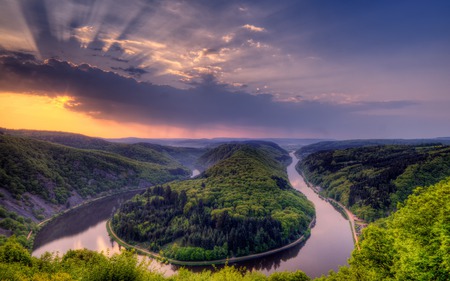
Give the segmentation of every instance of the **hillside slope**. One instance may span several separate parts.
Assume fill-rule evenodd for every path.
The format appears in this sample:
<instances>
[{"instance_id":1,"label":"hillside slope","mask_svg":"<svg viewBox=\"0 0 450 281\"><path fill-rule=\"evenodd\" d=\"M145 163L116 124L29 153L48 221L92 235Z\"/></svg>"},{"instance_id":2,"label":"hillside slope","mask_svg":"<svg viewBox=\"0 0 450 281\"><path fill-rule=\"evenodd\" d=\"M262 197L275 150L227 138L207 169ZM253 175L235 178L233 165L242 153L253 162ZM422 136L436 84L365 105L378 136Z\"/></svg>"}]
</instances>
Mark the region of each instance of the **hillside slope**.
<instances>
[{"instance_id":1,"label":"hillside slope","mask_svg":"<svg viewBox=\"0 0 450 281\"><path fill-rule=\"evenodd\" d=\"M214 148L206 152L198 158L195 164L199 169L204 170L216 164L216 163L229 157L239 150L250 146L263 152L269 157L274 159L278 161L287 166L292 160L286 151L284 150L276 144L271 142L254 140L249 140L249 141L226 143Z\"/></svg>"},{"instance_id":2,"label":"hillside slope","mask_svg":"<svg viewBox=\"0 0 450 281\"><path fill-rule=\"evenodd\" d=\"M443 181L431 186L417 188L413 194L408 198L399 210L387 218L372 224L363 231L363 238L360 251L355 249L349 262L350 266L340 268L339 272L333 273L327 277L319 278L318 281L363 280L450 280L450 177Z\"/></svg>"},{"instance_id":3,"label":"hillside slope","mask_svg":"<svg viewBox=\"0 0 450 281\"><path fill-rule=\"evenodd\" d=\"M427 280L445 281L450 279L450 204L450 178L432 186L418 189L396 213L378 223L374 223L364 230L360 251L354 250L347 266L341 267L338 272L332 272L326 276L314 280L318 281ZM61 258L49 255L38 259L33 257L12 238L0 247L0 280L120 280L202 280L206 281L221 280L247 281L266 280L270 281L293 280L305 281L310 280L303 272L274 272L269 277L254 271L243 271L228 266L213 273L206 271L197 273L183 269L171 277L165 277L160 273L150 271L146 265L139 262L136 256L127 251L108 257L96 252L85 250L70 251Z\"/></svg>"},{"instance_id":4,"label":"hillside slope","mask_svg":"<svg viewBox=\"0 0 450 281\"><path fill-rule=\"evenodd\" d=\"M105 193L115 192L129 188L145 187L166 182L176 179L187 178L191 172L172 159L166 160L165 156L161 154L162 161L155 161L156 163L139 161L109 152L94 150L79 149L43 141L22 137L0 134L0 205L9 212L13 212L36 221L46 218L57 212L80 203L88 198L95 197ZM159 154L155 152L155 157Z\"/></svg>"},{"instance_id":5,"label":"hillside slope","mask_svg":"<svg viewBox=\"0 0 450 281\"><path fill-rule=\"evenodd\" d=\"M397 208L397 203L401 203L411 194L415 187L430 185L450 176L450 146L436 145L402 146L377 146L316 152L306 157L298 164L297 168L305 177L311 183L322 188L325 196L338 200L348 207L357 215L369 221L386 216Z\"/></svg>"},{"instance_id":6,"label":"hillside slope","mask_svg":"<svg viewBox=\"0 0 450 281\"><path fill-rule=\"evenodd\" d=\"M322 141L306 145L297 150L296 153L297 157L304 158L310 154L317 152L324 151L330 151L332 150L343 149L365 147L387 145L432 145L430 144L439 145L450 145L450 138L431 138L429 139L357 139L353 140L329 141Z\"/></svg>"},{"instance_id":7,"label":"hillside slope","mask_svg":"<svg viewBox=\"0 0 450 281\"><path fill-rule=\"evenodd\" d=\"M135 242L154 251L163 250L166 256L178 260L211 260L234 256L241 256L265 251L279 247L297 239L306 232L314 214L314 207L305 196L290 187L284 165L273 155L288 155L275 144L264 144L240 143L219 146L208 153L208 160L210 155L216 155L217 162L195 179L173 182L168 185L148 189L146 192L123 204L112 220L113 228L118 235L129 242Z\"/></svg>"},{"instance_id":8,"label":"hillside slope","mask_svg":"<svg viewBox=\"0 0 450 281\"><path fill-rule=\"evenodd\" d=\"M0 129L2 131L9 135L31 138L64 145L76 148L106 151L139 161L155 163L166 165L170 164L175 160L181 164L192 169L194 168L194 164L201 155L206 152L206 148L174 147L142 142L129 144L125 143L120 143L110 142L103 139L91 137L79 134L62 132L29 130L20 130Z\"/></svg>"}]
</instances>

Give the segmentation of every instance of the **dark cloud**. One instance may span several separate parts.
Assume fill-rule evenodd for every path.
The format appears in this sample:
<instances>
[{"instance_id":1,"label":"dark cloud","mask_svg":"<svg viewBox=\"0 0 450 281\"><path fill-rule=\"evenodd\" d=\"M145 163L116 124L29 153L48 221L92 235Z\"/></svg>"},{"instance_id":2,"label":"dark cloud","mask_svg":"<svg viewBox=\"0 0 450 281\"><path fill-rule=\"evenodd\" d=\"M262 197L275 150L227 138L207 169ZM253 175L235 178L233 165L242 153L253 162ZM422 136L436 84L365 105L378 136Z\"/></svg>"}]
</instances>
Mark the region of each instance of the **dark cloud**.
<instances>
[{"instance_id":1,"label":"dark cloud","mask_svg":"<svg viewBox=\"0 0 450 281\"><path fill-rule=\"evenodd\" d=\"M448 76L450 63L449 11L450 1L395 1L383 0L370 2L348 1L341 3L331 0L320 1L272 0L251 1L241 0L219 1L135 0L124 1L96 0L44 0L6 1L0 10L1 47L13 52L1 53L0 90L54 96L69 92L77 99L67 107L100 118L149 124L168 124L187 127L242 126L286 131L291 135L305 131L318 135L335 137L348 134L362 136L389 136L388 131L402 137L402 132L419 132L434 128L434 132L447 132L450 116L448 112L450 80Z\"/></svg>"},{"instance_id":2,"label":"dark cloud","mask_svg":"<svg viewBox=\"0 0 450 281\"><path fill-rule=\"evenodd\" d=\"M15 53L3 53L0 58L0 87L7 91L31 93L53 97L65 94L73 96L75 100L67 105L68 109L93 115L93 117L124 122L133 122L147 124L161 124L179 126L190 128L212 128L216 126L243 126L264 128L268 130L279 130L287 132L330 132L345 129L350 123L353 129L357 127L363 128L370 125L374 129L380 121L373 118L369 120L360 114L361 110L396 109L410 106L410 102L380 102L342 105L309 101L291 103L275 101L273 96L269 94L254 95L241 91L232 91L229 85L217 83L214 77L205 75L203 82L188 90L182 90L167 86L161 86L141 82L92 67L86 64L77 65L53 59L42 62L38 61L32 56Z\"/></svg>"},{"instance_id":3,"label":"dark cloud","mask_svg":"<svg viewBox=\"0 0 450 281\"><path fill-rule=\"evenodd\" d=\"M139 78L144 74L149 73L148 71L142 68L134 67L131 66L126 68L118 67L111 67L111 69L116 70L120 70L132 76Z\"/></svg>"}]
</instances>

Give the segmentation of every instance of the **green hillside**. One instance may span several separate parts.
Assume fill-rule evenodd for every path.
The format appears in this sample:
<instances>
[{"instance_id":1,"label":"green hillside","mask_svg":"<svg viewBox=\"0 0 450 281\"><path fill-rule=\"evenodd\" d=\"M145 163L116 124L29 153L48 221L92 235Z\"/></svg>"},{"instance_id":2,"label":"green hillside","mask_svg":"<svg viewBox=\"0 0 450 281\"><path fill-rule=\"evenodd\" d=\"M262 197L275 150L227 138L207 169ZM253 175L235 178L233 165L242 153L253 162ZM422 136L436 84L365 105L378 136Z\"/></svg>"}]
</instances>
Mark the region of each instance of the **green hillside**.
<instances>
[{"instance_id":1,"label":"green hillside","mask_svg":"<svg viewBox=\"0 0 450 281\"><path fill-rule=\"evenodd\" d=\"M12 233L23 236L34 227L30 220L37 221L51 216L56 213L81 203L86 199L126 189L151 186L152 185L189 177L190 171L176 161L157 151L153 151L154 162L140 161L120 155L105 151L75 148L29 138L0 134L0 205L4 211L0 215L0 235L8 236ZM145 155L149 155L146 150ZM146 158L142 160L150 160Z\"/></svg>"},{"instance_id":2,"label":"green hillside","mask_svg":"<svg viewBox=\"0 0 450 281\"><path fill-rule=\"evenodd\" d=\"M437 145L450 145L450 139L446 138L431 138L429 139L359 139L351 140L329 141L322 141L306 145L302 147L296 151L296 155L300 157L300 158L304 158L310 154L317 152L324 151L339 150L351 148L368 147L372 146L393 145L416 145L414 146L423 145L428 145L432 144Z\"/></svg>"},{"instance_id":3,"label":"green hillside","mask_svg":"<svg viewBox=\"0 0 450 281\"><path fill-rule=\"evenodd\" d=\"M292 160L286 151L284 150L276 144L271 142L263 141L252 140L250 141L238 142L234 142L226 144L223 144L215 148L208 151L199 157L196 162L196 166L203 170L207 169L223 159L229 158L235 152L247 146L250 146L259 150L264 153L269 157L274 159L280 162L285 165L288 165Z\"/></svg>"},{"instance_id":4,"label":"green hillside","mask_svg":"<svg viewBox=\"0 0 450 281\"><path fill-rule=\"evenodd\" d=\"M319 281L362 280L450 280L450 178L431 186L417 188L400 209L389 217L372 224L363 231L363 238L360 251L354 250L349 261L350 266L340 268L339 272L332 274L326 278L320 278Z\"/></svg>"},{"instance_id":5,"label":"green hillside","mask_svg":"<svg viewBox=\"0 0 450 281\"><path fill-rule=\"evenodd\" d=\"M341 202L352 210L356 214L366 220L370 221L387 216L397 207L397 203L401 203L411 194L415 187L430 185L450 176L450 147L441 145L427 145L409 146L387 145L316 152L306 157L298 164L297 168L305 177L311 183L322 188L325 196L333 198Z\"/></svg>"},{"instance_id":6,"label":"green hillside","mask_svg":"<svg viewBox=\"0 0 450 281\"><path fill-rule=\"evenodd\" d=\"M354 250L349 261L350 266L341 267L338 272L332 272L328 275L314 280L321 281L435 280L445 281L450 279L450 204L450 178L430 187L417 189L414 194L405 202L403 207L386 219L372 224L363 231L363 239L361 243L361 250ZM0 280L102 280L161 281L165 280L178 281L193 281L197 280L208 281L226 280L241 281L294 281L304 281L311 280L302 272L276 272L267 277L260 273L243 271L228 266L216 272L205 271L196 273L182 269L176 274L170 277L164 277L159 273L152 272L144 263L140 263L135 255L127 251L108 257L102 254L86 250L73 250L60 257L49 254L39 258L33 257L11 237L0 249Z\"/></svg>"},{"instance_id":7,"label":"green hillside","mask_svg":"<svg viewBox=\"0 0 450 281\"><path fill-rule=\"evenodd\" d=\"M142 142L130 144L122 143L114 143L98 138L90 137L79 134L62 132L48 131L24 130L16 130L0 129L2 131L9 135L31 138L64 145L76 148L106 151L139 161L155 163L163 165L172 165L174 160L187 167L194 168L194 164L201 155L207 151L203 148L174 147Z\"/></svg>"},{"instance_id":8,"label":"green hillside","mask_svg":"<svg viewBox=\"0 0 450 281\"><path fill-rule=\"evenodd\" d=\"M241 256L265 251L279 247L297 239L306 232L314 214L313 206L305 197L290 186L283 163L278 160L290 156L275 144L255 143L221 145L206 154L208 159L217 159L216 163L195 179L173 182L168 185L150 188L144 193L123 204L112 220L114 231L125 240L138 243L142 246L154 251L162 250L167 257L179 260L211 260L234 256Z\"/></svg>"}]
</instances>

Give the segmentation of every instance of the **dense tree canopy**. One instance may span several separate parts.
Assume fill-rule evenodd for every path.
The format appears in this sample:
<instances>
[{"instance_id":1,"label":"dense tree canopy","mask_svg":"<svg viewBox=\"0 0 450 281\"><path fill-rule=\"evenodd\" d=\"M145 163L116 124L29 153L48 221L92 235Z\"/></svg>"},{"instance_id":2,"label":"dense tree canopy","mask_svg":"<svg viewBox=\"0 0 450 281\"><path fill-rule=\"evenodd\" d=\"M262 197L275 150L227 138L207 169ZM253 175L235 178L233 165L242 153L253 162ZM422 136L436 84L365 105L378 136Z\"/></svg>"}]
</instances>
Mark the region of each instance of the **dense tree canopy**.
<instances>
[{"instance_id":1,"label":"dense tree canopy","mask_svg":"<svg viewBox=\"0 0 450 281\"><path fill-rule=\"evenodd\" d=\"M145 144L135 145L112 144L103 140L86 137L79 135L50 132L44 135L53 140L50 136L57 136L58 141L80 146L90 147L85 149L75 148L28 137L13 136L8 134L0 134L0 240L14 233L24 245L29 245L25 238L35 226L31 219L35 221L42 220L56 212L72 207L86 199L130 188L144 187L169 181L189 177L190 171L174 159L168 156L166 152L157 150ZM104 148L110 148L116 152L91 149L91 147ZM39 132L35 132L39 137L43 134ZM21 215L16 214L19 209ZM183 150L177 151L182 154Z\"/></svg>"},{"instance_id":2,"label":"dense tree canopy","mask_svg":"<svg viewBox=\"0 0 450 281\"><path fill-rule=\"evenodd\" d=\"M77 149L47 142L25 138L6 135L0 135L0 186L6 189L18 199L26 192L36 194L47 200L62 204L70 197L71 191L75 190L82 196L92 195L112 189L118 189L128 186L138 186L141 181L150 185L188 176L190 172L174 161L164 165L148 162L138 161L115 154L92 150Z\"/></svg>"},{"instance_id":3,"label":"dense tree canopy","mask_svg":"<svg viewBox=\"0 0 450 281\"><path fill-rule=\"evenodd\" d=\"M361 250L354 250L348 266L315 280L321 281L410 280L440 280L445 281L450 279L450 204L450 178L433 186L425 188L418 188L399 210L387 218L372 224L363 231L363 239L361 243ZM201 273L193 273L183 269L170 278L148 270L145 263L140 263L132 252L125 251L120 254L109 257L89 250L73 250L60 257L48 253L39 258L33 258L13 237L0 247L0 280L142 280L176 280L201 280L205 281L226 280L240 281L265 280L273 281L310 280L303 272L276 272L267 277L259 273L240 270L233 267L226 267L216 272L205 271Z\"/></svg>"},{"instance_id":4,"label":"dense tree canopy","mask_svg":"<svg viewBox=\"0 0 450 281\"><path fill-rule=\"evenodd\" d=\"M34 280L69 281L75 280L98 281L124 280L133 281L214 281L230 280L235 281L306 281L310 280L303 271L275 273L268 277L259 272L251 272L227 266L215 272L207 271L199 273L194 273L181 268L176 274L170 277L165 277L160 273L154 272L148 269L148 264L145 260L140 262L134 253L127 251L107 257L101 253L87 250L70 250L61 257L48 253L44 254L39 258L31 257L28 251L23 248L12 236L0 249L0 280L19 280L23 281Z\"/></svg>"},{"instance_id":5,"label":"dense tree canopy","mask_svg":"<svg viewBox=\"0 0 450 281\"><path fill-rule=\"evenodd\" d=\"M426 186L436 183L450 175L450 146L430 145L408 146L404 145L398 146L387 145L316 152L303 159L297 167L309 182L324 189L324 195L340 201L348 207L359 216L370 221L384 217L396 209L398 203L403 202L417 186Z\"/></svg>"},{"instance_id":6,"label":"dense tree canopy","mask_svg":"<svg viewBox=\"0 0 450 281\"><path fill-rule=\"evenodd\" d=\"M371 225L363 231L363 238L360 251L355 249L349 262L351 266L341 268L338 273L333 273L328 277L319 280L446 280L450 280L450 177L448 179L430 187L416 189L401 208L389 217Z\"/></svg>"},{"instance_id":7,"label":"dense tree canopy","mask_svg":"<svg viewBox=\"0 0 450 281\"><path fill-rule=\"evenodd\" d=\"M153 187L124 204L113 218L113 228L119 236L130 242L134 241L154 251L162 250L166 256L179 260L211 260L234 256L240 256L262 252L282 246L297 239L306 232L314 214L313 206L305 197L289 185L284 165L272 156L279 153L268 154L257 145L249 144L222 145L214 150L218 155L214 156L218 161L199 177L189 180L170 183L170 185ZM273 149L267 146L263 149Z\"/></svg>"}]
</instances>

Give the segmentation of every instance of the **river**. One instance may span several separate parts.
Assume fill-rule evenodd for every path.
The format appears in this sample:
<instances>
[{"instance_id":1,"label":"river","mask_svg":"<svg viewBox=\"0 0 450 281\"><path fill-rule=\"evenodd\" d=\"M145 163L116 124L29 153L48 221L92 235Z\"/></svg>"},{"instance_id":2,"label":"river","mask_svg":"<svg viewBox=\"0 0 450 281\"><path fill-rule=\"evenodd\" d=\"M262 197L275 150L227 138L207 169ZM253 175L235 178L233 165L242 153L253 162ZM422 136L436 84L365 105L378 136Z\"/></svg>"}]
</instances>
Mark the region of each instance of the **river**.
<instances>
[{"instance_id":1,"label":"river","mask_svg":"<svg viewBox=\"0 0 450 281\"><path fill-rule=\"evenodd\" d=\"M354 247L352 235L348 221L328 203L317 196L305 183L303 179L295 170L295 166L298 161L295 156L291 154L294 160L287 169L289 179L293 187L306 195L308 199L314 203L316 211L316 225L312 228L310 237L307 241L292 248L266 257L240 263L237 266L244 266L249 270L257 270L267 274L277 271L294 271L299 269L305 272L309 277L317 277L327 273L331 269L335 270L342 265L346 265L351 252ZM117 243L111 240L106 230L106 221L122 202L132 197L138 192L134 191L102 199L62 215L45 225L35 238L33 256L39 256L46 251L55 252L61 255L71 249L80 249L84 248L112 253L120 252L120 248ZM174 265L161 264L155 261L151 264L154 270L158 270L168 276L174 274L179 267ZM193 267L192 271L201 271L206 267Z\"/></svg>"}]
</instances>

